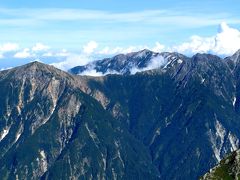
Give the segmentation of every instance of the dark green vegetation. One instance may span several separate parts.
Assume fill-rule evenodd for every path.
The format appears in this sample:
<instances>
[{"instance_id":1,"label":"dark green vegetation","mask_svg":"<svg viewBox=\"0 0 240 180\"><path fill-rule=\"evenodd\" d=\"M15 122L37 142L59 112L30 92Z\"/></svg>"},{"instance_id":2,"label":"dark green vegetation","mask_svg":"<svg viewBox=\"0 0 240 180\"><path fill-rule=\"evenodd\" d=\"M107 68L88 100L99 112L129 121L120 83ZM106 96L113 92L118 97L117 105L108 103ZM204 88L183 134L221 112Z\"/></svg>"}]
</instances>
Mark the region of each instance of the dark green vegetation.
<instances>
[{"instance_id":1,"label":"dark green vegetation","mask_svg":"<svg viewBox=\"0 0 240 180\"><path fill-rule=\"evenodd\" d=\"M202 178L201 176L201 180L217 180L221 179L226 180L235 180L240 179L240 152L239 150L233 152L222 160L221 161L216 167L212 168L210 172L206 173Z\"/></svg>"},{"instance_id":2,"label":"dark green vegetation","mask_svg":"<svg viewBox=\"0 0 240 180\"><path fill-rule=\"evenodd\" d=\"M92 77L71 75L56 69L54 67L35 62L18 68L0 72L0 179L39 179L141 179L196 179L213 167L225 154L238 148L240 135L239 89L239 66L240 62L239 51L235 55L224 60L216 56L205 54L198 54L190 58L174 53L166 53L167 64L160 68L131 75L109 75L102 77ZM146 64L147 58L153 57L149 55L143 59Z\"/></svg>"}]
</instances>

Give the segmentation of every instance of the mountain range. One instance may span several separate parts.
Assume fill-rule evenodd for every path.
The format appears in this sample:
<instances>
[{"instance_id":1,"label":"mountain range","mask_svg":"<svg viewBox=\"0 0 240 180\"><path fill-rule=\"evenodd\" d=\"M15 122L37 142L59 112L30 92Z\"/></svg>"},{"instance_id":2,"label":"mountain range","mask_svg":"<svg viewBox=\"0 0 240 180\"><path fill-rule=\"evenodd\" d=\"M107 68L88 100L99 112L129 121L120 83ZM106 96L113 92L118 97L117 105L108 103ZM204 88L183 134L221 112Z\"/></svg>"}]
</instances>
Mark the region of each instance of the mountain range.
<instances>
[{"instance_id":1,"label":"mountain range","mask_svg":"<svg viewBox=\"0 0 240 180\"><path fill-rule=\"evenodd\" d=\"M239 149L240 129L240 50L230 57L223 59L217 56L209 54L197 54L191 57L176 53L155 53L147 50L122 55L92 62L84 66L75 67L66 72L57 69L52 66L36 62L0 72L0 179L147 179L190 179L197 179L202 176L218 163L226 154ZM99 77L87 76L92 72L104 75Z\"/></svg>"}]
</instances>

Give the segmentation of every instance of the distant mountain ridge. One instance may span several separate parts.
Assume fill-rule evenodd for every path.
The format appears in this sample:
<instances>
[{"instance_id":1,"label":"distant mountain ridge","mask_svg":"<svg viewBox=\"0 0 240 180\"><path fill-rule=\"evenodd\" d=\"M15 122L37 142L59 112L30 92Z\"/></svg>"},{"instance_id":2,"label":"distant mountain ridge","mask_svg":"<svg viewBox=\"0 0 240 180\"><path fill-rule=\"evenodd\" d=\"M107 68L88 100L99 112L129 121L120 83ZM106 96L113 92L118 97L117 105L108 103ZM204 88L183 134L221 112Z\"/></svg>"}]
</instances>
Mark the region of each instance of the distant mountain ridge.
<instances>
[{"instance_id":1,"label":"distant mountain ridge","mask_svg":"<svg viewBox=\"0 0 240 180\"><path fill-rule=\"evenodd\" d=\"M92 70L103 75L110 74L135 74L136 72L140 72L146 70L150 70L162 67L168 63L172 63L169 61L175 61L179 63L182 63L182 59L186 59L187 57L181 54L177 53L170 53L166 52L162 53L156 53L146 49L142 50L142 51L125 54L121 54L117 55L112 58L107 58L102 60L94 61L86 65L82 66L77 66L69 70L70 73L74 74L87 75L91 74Z\"/></svg>"},{"instance_id":2,"label":"distant mountain ridge","mask_svg":"<svg viewBox=\"0 0 240 180\"><path fill-rule=\"evenodd\" d=\"M240 131L240 50L232 56L224 59L210 54L197 54L190 58L177 53L161 53L160 64L150 61L160 55L144 50L142 54L134 53L117 57L117 61L110 59L98 62L103 75L109 71L108 63L112 63L111 70L116 70L116 64L122 64L118 74L111 74L99 77L81 76L67 73L48 65L36 62L0 72L0 179L120 179L189 179L197 179L215 165L228 153L239 149ZM130 75L134 66L136 74ZM146 68L150 64L155 68ZM130 66L128 60L134 64Z\"/></svg>"}]
</instances>

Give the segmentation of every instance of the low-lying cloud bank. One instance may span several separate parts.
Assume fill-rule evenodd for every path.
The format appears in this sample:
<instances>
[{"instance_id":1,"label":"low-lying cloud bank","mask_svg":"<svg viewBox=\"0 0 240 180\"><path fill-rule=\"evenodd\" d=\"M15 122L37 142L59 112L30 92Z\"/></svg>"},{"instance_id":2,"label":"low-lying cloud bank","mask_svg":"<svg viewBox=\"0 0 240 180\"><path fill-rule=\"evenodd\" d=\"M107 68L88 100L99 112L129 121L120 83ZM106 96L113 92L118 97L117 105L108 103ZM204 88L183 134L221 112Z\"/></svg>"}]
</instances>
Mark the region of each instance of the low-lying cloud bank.
<instances>
[{"instance_id":1,"label":"low-lying cloud bank","mask_svg":"<svg viewBox=\"0 0 240 180\"><path fill-rule=\"evenodd\" d=\"M160 55L159 56L153 57L149 62L146 67L142 68L138 68L136 65L130 66L129 69L130 74L135 74L139 72L155 69L160 68L166 65L167 63L167 59L166 59ZM113 70L109 70L105 73L99 72L96 71L94 63L92 65L87 68L89 69L87 69L81 73L79 73L79 75L96 76L102 76L110 74L121 74L121 72L118 72Z\"/></svg>"},{"instance_id":2,"label":"low-lying cloud bank","mask_svg":"<svg viewBox=\"0 0 240 180\"><path fill-rule=\"evenodd\" d=\"M167 60L163 57L159 55L159 56L152 58L147 66L143 68L132 67L130 70L131 74L137 74L135 73L145 71L155 69L162 67L167 64Z\"/></svg>"},{"instance_id":3,"label":"low-lying cloud bank","mask_svg":"<svg viewBox=\"0 0 240 180\"><path fill-rule=\"evenodd\" d=\"M95 77L108 75L109 74L120 74L120 73L116 71L112 71L110 70L105 73L95 71L97 70L93 68L90 68L88 69L78 75L87 76L95 76Z\"/></svg>"}]
</instances>

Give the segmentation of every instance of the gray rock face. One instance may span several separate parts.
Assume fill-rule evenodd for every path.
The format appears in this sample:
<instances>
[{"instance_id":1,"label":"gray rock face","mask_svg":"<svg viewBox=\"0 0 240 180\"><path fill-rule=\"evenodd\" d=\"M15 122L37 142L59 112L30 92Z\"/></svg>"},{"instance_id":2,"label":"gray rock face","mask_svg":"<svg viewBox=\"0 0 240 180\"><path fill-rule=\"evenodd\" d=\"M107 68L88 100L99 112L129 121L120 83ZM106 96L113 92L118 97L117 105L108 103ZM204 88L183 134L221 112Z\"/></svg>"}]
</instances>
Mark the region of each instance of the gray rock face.
<instances>
[{"instance_id":1,"label":"gray rock face","mask_svg":"<svg viewBox=\"0 0 240 180\"><path fill-rule=\"evenodd\" d=\"M161 54L167 58L165 65L159 68L139 73L133 76L111 75L98 78L89 78L88 85L90 90L90 94L98 100L104 98L106 101L99 100L103 107L111 113L118 120L128 127L129 132L142 142L149 148L153 162L157 167L163 179L196 179L210 168L214 166L225 154L238 148L240 135L238 130L240 126L239 121L239 75L238 77L239 69L233 67L238 67L238 60L233 61L231 57L224 59L208 54L197 54L191 58L174 55L166 53L167 54ZM96 92L102 96L95 96ZM79 79L83 78L79 75Z\"/></svg>"},{"instance_id":2,"label":"gray rock face","mask_svg":"<svg viewBox=\"0 0 240 180\"><path fill-rule=\"evenodd\" d=\"M80 179L84 178L91 179L113 179L140 178L148 175L152 179L157 179L159 175L157 169L151 162L151 158L143 144L135 139L120 123L115 121L111 114L105 111L99 103L95 100L81 91L79 87L85 89L83 83L79 82L74 77L54 68L50 66L35 62L15 69L0 72L0 92L1 96L0 109L1 113L0 122L0 179Z\"/></svg>"},{"instance_id":3,"label":"gray rock face","mask_svg":"<svg viewBox=\"0 0 240 180\"><path fill-rule=\"evenodd\" d=\"M94 62L97 71L104 73L115 70L122 75L109 75L101 77L93 77L72 75L54 68L54 67L35 62L24 66L0 72L0 179L141 179L192 179L197 179L220 161L226 154L239 148L240 129L239 92L239 60L238 51L234 56L224 59L208 54L197 54L191 58L175 53L164 53L158 54L145 50L140 52L117 56L113 58ZM130 75L134 67L137 74Z\"/></svg>"}]
</instances>

